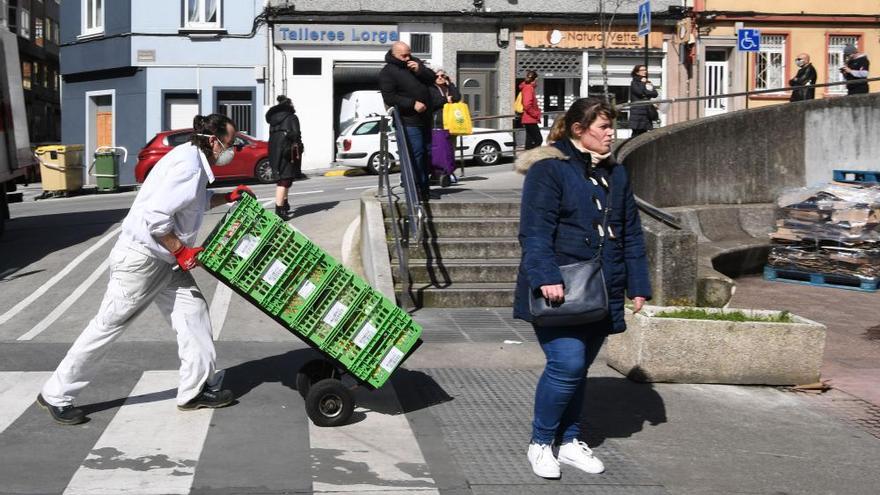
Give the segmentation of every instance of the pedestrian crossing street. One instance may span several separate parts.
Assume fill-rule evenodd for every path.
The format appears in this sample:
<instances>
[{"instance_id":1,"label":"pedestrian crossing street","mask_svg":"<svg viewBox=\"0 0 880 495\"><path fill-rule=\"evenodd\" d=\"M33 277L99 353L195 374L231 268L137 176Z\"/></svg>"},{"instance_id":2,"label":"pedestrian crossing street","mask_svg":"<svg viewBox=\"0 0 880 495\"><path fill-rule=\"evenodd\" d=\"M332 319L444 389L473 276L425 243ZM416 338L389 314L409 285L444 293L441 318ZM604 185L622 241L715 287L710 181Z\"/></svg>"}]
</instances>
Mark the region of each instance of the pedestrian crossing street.
<instances>
[{"instance_id":1,"label":"pedestrian crossing street","mask_svg":"<svg viewBox=\"0 0 880 495\"><path fill-rule=\"evenodd\" d=\"M101 398L98 403L83 401L91 420L80 426L57 425L34 401L50 371L0 371L0 458L3 462L0 493L109 494L180 494L199 493L222 487L228 493L299 491L321 493L439 493L406 415L387 413L402 410L392 386L359 395L359 405L351 424L335 428L317 428L307 418L300 395L279 383L264 383L250 391L234 407L183 412L176 410L175 393L178 377L176 370L156 370L141 372L123 400L110 396L114 392L96 385L87 389ZM46 457L36 459L26 453L46 451Z\"/></svg>"}]
</instances>

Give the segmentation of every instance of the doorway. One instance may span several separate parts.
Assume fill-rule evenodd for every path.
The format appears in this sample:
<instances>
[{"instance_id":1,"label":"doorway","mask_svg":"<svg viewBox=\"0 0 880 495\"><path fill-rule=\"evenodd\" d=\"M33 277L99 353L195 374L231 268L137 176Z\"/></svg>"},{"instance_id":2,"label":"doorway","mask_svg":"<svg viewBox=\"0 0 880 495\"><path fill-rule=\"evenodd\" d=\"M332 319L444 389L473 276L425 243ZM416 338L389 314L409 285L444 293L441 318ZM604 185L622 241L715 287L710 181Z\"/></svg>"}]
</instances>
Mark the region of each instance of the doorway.
<instances>
[{"instance_id":1,"label":"doorway","mask_svg":"<svg viewBox=\"0 0 880 495\"><path fill-rule=\"evenodd\" d=\"M706 96L726 94L728 87L728 69L727 50L723 49L707 49L706 54L704 87ZM721 114L727 112L728 104L728 98L705 99L704 108L704 115L709 116Z\"/></svg>"},{"instance_id":2,"label":"doorway","mask_svg":"<svg viewBox=\"0 0 880 495\"><path fill-rule=\"evenodd\" d=\"M560 112L565 111L565 79L551 78L543 79L543 126L547 127L551 125L556 116L550 116L546 114L549 112Z\"/></svg>"},{"instance_id":3,"label":"doorway","mask_svg":"<svg viewBox=\"0 0 880 495\"><path fill-rule=\"evenodd\" d=\"M491 54L458 54L458 87L462 97L462 101L468 105L472 118L489 116L497 113L496 69L498 56L495 52ZM497 127L497 123L493 121L480 121L473 125L483 127Z\"/></svg>"}]
</instances>

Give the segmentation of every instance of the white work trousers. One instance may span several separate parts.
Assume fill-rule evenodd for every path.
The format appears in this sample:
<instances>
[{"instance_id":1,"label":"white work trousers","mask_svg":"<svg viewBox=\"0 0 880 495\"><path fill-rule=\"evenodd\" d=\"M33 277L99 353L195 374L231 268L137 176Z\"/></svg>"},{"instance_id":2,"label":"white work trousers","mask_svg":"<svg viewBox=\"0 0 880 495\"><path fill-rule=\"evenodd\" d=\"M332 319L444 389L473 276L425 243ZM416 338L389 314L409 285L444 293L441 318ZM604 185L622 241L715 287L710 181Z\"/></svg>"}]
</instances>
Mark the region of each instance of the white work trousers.
<instances>
[{"instance_id":1,"label":"white work trousers","mask_svg":"<svg viewBox=\"0 0 880 495\"><path fill-rule=\"evenodd\" d=\"M199 394L209 377L214 379L216 357L208 308L203 296L191 274L183 271L172 271L173 265L154 257L142 253L120 243L109 253L110 281L98 312L72 346L42 390L45 401L57 407L73 404L76 396L89 382L98 361L106 352L109 346L135 318L153 301L177 334L180 379L177 394L177 405L183 405Z\"/></svg>"}]
</instances>

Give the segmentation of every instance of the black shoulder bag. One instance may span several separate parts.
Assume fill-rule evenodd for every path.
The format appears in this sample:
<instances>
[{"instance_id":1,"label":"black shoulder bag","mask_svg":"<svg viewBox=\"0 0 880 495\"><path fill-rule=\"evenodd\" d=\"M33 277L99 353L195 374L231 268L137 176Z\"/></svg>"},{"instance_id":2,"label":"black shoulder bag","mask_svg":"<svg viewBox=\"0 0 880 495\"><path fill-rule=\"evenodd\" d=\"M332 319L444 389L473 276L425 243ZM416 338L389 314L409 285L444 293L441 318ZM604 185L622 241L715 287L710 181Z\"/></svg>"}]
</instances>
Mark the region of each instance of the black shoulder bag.
<instances>
[{"instance_id":1,"label":"black shoulder bag","mask_svg":"<svg viewBox=\"0 0 880 495\"><path fill-rule=\"evenodd\" d=\"M606 238L610 233L607 227L611 206L611 185L609 179L602 224L601 239L595 255L591 259L570 264L559 266L563 278L564 298L561 303L551 303L545 299L539 290L533 291L529 300L529 305L533 323L538 326L565 327L582 325L602 320L608 315L608 295L602 267L602 251Z\"/></svg>"}]
</instances>

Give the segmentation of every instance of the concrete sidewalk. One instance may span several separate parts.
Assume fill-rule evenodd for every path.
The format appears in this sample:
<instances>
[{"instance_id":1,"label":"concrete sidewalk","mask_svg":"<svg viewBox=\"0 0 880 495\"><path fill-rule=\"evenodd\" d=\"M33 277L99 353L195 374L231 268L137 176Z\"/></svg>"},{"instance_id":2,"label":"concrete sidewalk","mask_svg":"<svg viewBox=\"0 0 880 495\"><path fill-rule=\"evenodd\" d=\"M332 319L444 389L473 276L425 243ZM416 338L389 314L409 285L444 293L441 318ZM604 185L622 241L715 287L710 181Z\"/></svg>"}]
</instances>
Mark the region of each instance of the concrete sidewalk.
<instances>
[{"instance_id":1,"label":"concrete sidewalk","mask_svg":"<svg viewBox=\"0 0 880 495\"><path fill-rule=\"evenodd\" d=\"M880 454L880 403L860 373L870 365L876 343L857 336L866 323L867 305L876 295L837 290L822 296L840 310L832 312L815 305L815 288L765 282L754 276L742 279L732 306L785 309L829 325L825 371L842 387L819 395L790 391L785 388L687 384L641 384L630 381L606 365L603 352L590 371L584 421L585 437L609 469L603 475L591 476L564 468L561 481L545 481L532 475L525 457L530 428L534 389L545 360L529 324L512 319L510 308L423 308L412 315L424 328L425 345L406 362L407 371L395 377L394 385L413 426L441 493L509 494L606 493L610 494L825 493L874 494L880 481L876 467ZM486 173L471 167L445 197L449 199L504 191L511 195L522 189L522 177L511 170ZM332 229L304 218L302 226L318 237L330 236ZM338 218L337 232L347 225L350 210ZM845 308L860 308L860 315Z\"/></svg>"}]
</instances>

